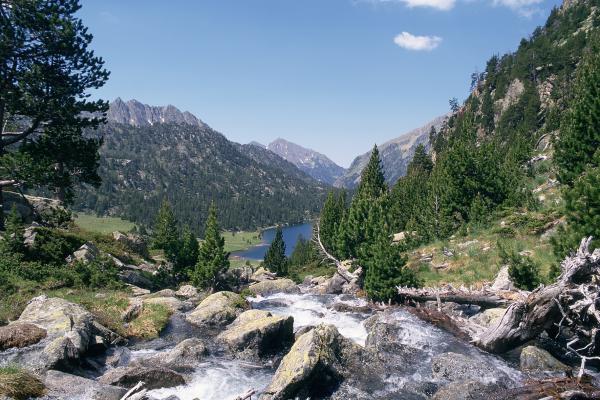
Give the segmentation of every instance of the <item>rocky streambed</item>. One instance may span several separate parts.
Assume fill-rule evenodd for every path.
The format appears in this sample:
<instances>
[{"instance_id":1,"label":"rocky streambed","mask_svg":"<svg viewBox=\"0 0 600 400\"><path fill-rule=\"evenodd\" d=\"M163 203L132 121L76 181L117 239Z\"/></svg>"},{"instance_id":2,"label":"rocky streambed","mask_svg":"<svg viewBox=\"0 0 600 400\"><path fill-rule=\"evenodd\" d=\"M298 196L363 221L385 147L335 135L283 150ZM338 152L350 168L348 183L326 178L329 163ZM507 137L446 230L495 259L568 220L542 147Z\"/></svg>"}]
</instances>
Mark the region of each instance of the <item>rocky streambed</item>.
<instances>
[{"instance_id":1,"label":"rocky streambed","mask_svg":"<svg viewBox=\"0 0 600 400\"><path fill-rule=\"evenodd\" d=\"M253 398L268 400L295 398L368 399L492 399L505 389L520 386L529 375L519 371L518 358L512 361L490 355L419 319L401 307L373 310L367 302L350 295L315 294L286 282L278 282L246 303L240 296L230 292L218 292L205 299L194 308L180 306L158 340L125 344L121 339L101 326L80 307L58 299L39 298L33 301L24 314L26 318L11 325L27 323L46 332L45 337L37 331L38 340L0 353L0 363L18 363L42 376L48 388L47 399L120 399L128 389L143 381L147 390L146 399L221 400L233 399L253 388ZM535 376L559 374L564 366L540 350L528 358Z\"/></svg>"}]
</instances>

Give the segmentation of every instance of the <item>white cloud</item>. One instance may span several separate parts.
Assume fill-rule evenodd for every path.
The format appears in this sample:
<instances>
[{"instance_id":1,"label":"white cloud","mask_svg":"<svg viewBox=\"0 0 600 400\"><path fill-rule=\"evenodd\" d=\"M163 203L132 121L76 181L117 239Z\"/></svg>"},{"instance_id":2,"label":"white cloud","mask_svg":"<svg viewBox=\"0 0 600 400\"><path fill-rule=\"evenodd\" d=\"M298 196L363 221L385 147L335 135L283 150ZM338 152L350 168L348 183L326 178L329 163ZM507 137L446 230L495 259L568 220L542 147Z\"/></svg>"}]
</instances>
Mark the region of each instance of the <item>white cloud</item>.
<instances>
[{"instance_id":1,"label":"white cloud","mask_svg":"<svg viewBox=\"0 0 600 400\"><path fill-rule=\"evenodd\" d=\"M417 51L430 51L438 47L442 41L442 38L437 36L419 36L413 35L407 32L403 32L394 38L394 42L399 46L408 50Z\"/></svg>"},{"instance_id":2,"label":"white cloud","mask_svg":"<svg viewBox=\"0 0 600 400\"><path fill-rule=\"evenodd\" d=\"M496 6L504 6L509 8L517 12L523 16L530 17L541 10L534 6L543 2L543 0L493 0L493 4Z\"/></svg>"},{"instance_id":3,"label":"white cloud","mask_svg":"<svg viewBox=\"0 0 600 400\"><path fill-rule=\"evenodd\" d=\"M411 8L422 7L427 7L445 11L447 11L453 8L457 0L362 0L372 3L404 3L407 7Z\"/></svg>"}]
</instances>

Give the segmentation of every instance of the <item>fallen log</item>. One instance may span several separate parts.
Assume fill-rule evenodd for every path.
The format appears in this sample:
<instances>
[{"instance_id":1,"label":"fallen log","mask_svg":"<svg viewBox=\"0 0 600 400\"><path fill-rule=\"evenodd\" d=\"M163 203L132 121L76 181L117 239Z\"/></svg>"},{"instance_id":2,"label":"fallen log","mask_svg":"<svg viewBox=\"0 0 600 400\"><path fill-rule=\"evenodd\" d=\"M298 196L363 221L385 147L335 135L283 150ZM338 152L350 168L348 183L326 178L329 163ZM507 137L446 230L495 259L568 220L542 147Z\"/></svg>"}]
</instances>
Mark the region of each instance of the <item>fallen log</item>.
<instances>
[{"instance_id":1,"label":"fallen log","mask_svg":"<svg viewBox=\"0 0 600 400\"><path fill-rule=\"evenodd\" d=\"M254 389L248 389L246 392L234 398L236 399L233 400L250 400L252 396L256 393L256 390Z\"/></svg>"},{"instance_id":2,"label":"fallen log","mask_svg":"<svg viewBox=\"0 0 600 400\"><path fill-rule=\"evenodd\" d=\"M443 312L434 309L423 307L417 307L405 306L406 310L413 315L439 328L448 332L462 340L467 341L471 341L473 337L479 334L484 328L472 323L465 318L454 316L450 316Z\"/></svg>"},{"instance_id":3,"label":"fallen log","mask_svg":"<svg viewBox=\"0 0 600 400\"><path fill-rule=\"evenodd\" d=\"M426 288L422 289L417 289L405 287L398 287L398 293L401 300L409 300L417 302L436 301L458 303L456 304L477 305L484 309L491 308L505 307L509 304L509 300L503 298L492 292L484 291L464 291L451 289L449 290L442 290Z\"/></svg>"},{"instance_id":4,"label":"fallen log","mask_svg":"<svg viewBox=\"0 0 600 400\"><path fill-rule=\"evenodd\" d=\"M563 328L568 326L570 332L575 332L567 345L568 349L580 357L582 361L581 376L587 359L600 359L597 355L596 332L600 324L600 314L596 307L600 302L598 283L600 279L600 248L590 254L589 248L592 238L583 239L577 253L565 259L561 264L561 274L555 283L535 290L525 299L511 304L502 318L493 326L481 334L474 343L491 352L500 353L516 347L536 337L545 330L557 325L560 334Z\"/></svg>"}]
</instances>

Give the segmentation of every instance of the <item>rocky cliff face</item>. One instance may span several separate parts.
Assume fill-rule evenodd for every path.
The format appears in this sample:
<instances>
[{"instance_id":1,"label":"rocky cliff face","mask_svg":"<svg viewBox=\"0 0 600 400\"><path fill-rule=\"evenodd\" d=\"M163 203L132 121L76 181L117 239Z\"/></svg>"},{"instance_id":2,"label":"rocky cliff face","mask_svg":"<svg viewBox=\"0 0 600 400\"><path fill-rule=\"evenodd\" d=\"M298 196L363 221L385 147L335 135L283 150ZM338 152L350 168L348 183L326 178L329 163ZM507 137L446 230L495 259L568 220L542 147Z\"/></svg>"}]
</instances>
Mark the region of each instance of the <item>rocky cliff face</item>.
<instances>
[{"instance_id":1,"label":"rocky cliff face","mask_svg":"<svg viewBox=\"0 0 600 400\"><path fill-rule=\"evenodd\" d=\"M134 99L124 102L122 99L118 98L111 102L107 117L108 121L136 126L150 126L160 123L168 123L187 124L195 126L205 127L204 123L194 115L187 111L183 112L171 105L163 106L150 106L142 103Z\"/></svg>"},{"instance_id":2,"label":"rocky cliff face","mask_svg":"<svg viewBox=\"0 0 600 400\"><path fill-rule=\"evenodd\" d=\"M328 184L332 184L341 176L345 173L345 169L334 162L324 155L313 150L305 148L301 146L280 138L267 145L267 149L278 155L293 164L298 168L317 180Z\"/></svg>"},{"instance_id":3,"label":"rocky cliff face","mask_svg":"<svg viewBox=\"0 0 600 400\"><path fill-rule=\"evenodd\" d=\"M383 165L385 176L388 183L393 184L401 177L405 175L407 167L412 159L415 148L420 144L424 144L427 148L429 144L429 134L432 126L439 130L439 129L447 117L446 115L438 117L421 127L413 130L397 138L391 140L379 146L379 150ZM370 156L370 151L355 158L350 167L345 174L340 177L334 182L334 186L338 187L353 188L357 186L360 180L360 175L367 164Z\"/></svg>"}]
</instances>

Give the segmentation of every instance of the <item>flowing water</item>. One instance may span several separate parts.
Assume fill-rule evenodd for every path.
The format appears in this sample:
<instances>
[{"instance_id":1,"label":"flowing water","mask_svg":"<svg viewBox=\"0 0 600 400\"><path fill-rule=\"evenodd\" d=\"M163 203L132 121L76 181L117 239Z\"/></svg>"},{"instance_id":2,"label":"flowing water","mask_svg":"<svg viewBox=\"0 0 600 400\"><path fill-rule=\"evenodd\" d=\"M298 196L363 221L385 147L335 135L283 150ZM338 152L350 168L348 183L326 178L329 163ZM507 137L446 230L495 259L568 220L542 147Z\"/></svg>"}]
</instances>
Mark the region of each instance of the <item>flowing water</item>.
<instances>
[{"instance_id":1,"label":"flowing water","mask_svg":"<svg viewBox=\"0 0 600 400\"><path fill-rule=\"evenodd\" d=\"M267 250L274 239L276 230L275 228L269 228L261 232L262 243L258 245L250 247L249 249L233 252L230 256L237 258L253 260L263 260ZM300 237L309 240L312 236L312 223L305 223L296 225L282 227L283 238L286 245L286 256L290 256L294 249Z\"/></svg>"},{"instance_id":2,"label":"flowing water","mask_svg":"<svg viewBox=\"0 0 600 400\"><path fill-rule=\"evenodd\" d=\"M392 372L386 377L387 393L419 383L431 381L431 359L439 353L454 352L464 354L476 360L483 361L501 374L506 375L512 382L521 380L520 373L501 359L483 352L420 320L402 309L386 313L379 319L397 328L398 342L419 351L419 362L404 362L406 368ZM274 367L267 365L260 365L214 356L199 365L189 385L152 391L151 395L158 399L165 399L171 395L176 395L182 400L190 400L197 398L204 400L226 400L231 399L251 388L256 389L259 393L265 389L275 372ZM325 323L335 325L341 334L363 346L367 338L367 330L364 322L371 315L362 313L337 312L330 307L336 303L344 303L354 306L361 306L366 304L363 300L344 295L284 294L276 294L266 297L258 297L251 300L253 308L267 310L275 314L294 316L294 329ZM482 376L483 380L495 380L494 376Z\"/></svg>"}]
</instances>

